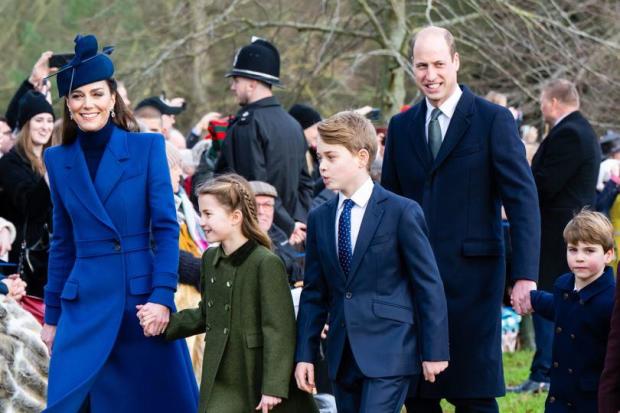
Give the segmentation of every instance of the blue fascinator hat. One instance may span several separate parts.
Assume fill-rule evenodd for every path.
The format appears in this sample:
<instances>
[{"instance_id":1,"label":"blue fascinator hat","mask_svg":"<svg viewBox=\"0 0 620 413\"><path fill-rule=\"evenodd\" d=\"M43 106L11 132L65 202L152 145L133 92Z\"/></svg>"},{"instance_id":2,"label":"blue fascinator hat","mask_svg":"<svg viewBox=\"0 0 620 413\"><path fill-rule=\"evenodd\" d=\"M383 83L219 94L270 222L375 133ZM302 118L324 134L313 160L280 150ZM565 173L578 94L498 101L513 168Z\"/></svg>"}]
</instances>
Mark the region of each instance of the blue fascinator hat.
<instances>
[{"instance_id":1,"label":"blue fascinator hat","mask_svg":"<svg viewBox=\"0 0 620 413\"><path fill-rule=\"evenodd\" d=\"M84 85L92 83L97 81L111 79L114 73L114 66L112 61L108 55L111 54L114 48L110 45L103 48L102 52L98 52L98 44L95 35L87 35L83 36L78 34L74 39L75 45L75 55L71 61L57 72L57 85L60 97L66 96L73 90Z\"/></svg>"}]
</instances>

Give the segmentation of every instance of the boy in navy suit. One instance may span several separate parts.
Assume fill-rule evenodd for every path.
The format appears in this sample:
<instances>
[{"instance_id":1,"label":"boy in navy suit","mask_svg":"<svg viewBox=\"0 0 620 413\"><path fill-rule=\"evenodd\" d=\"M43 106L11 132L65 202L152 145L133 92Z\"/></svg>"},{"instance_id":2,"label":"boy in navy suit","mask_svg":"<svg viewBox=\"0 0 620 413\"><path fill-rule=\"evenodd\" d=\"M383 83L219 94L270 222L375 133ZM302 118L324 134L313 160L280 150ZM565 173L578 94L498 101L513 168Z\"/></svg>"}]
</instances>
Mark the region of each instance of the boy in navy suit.
<instances>
[{"instance_id":1,"label":"boy in navy suit","mask_svg":"<svg viewBox=\"0 0 620 413\"><path fill-rule=\"evenodd\" d=\"M399 413L409 389L415 387L421 370L426 380L433 382L436 375L447 369L449 357L447 308L443 286L429 241L422 210L416 202L394 194L373 183L369 175L370 167L377 153L376 133L370 121L355 112L341 112L320 123L317 151L320 158L320 171L326 187L340 192L338 196L313 210L308 221L305 277L297 324L297 341L295 378L300 389L310 392L314 389L314 364L318 351L321 332L329 314L329 328L326 355L339 413Z\"/></svg>"},{"instance_id":2,"label":"boy in navy suit","mask_svg":"<svg viewBox=\"0 0 620 413\"><path fill-rule=\"evenodd\" d=\"M565 412L596 413L598 382L603 369L614 298L615 284L612 268L607 266L614 257L613 227L607 218L600 213L584 210L575 216L568 224L564 230L563 236L567 244L567 261L571 272L563 275L556 280L553 294L542 291L534 291L530 292L532 309L543 317L555 322L555 327L552 354L553 363L550 374L550 388L545 409L546 413Z\"/></svg>"}]
</instances>

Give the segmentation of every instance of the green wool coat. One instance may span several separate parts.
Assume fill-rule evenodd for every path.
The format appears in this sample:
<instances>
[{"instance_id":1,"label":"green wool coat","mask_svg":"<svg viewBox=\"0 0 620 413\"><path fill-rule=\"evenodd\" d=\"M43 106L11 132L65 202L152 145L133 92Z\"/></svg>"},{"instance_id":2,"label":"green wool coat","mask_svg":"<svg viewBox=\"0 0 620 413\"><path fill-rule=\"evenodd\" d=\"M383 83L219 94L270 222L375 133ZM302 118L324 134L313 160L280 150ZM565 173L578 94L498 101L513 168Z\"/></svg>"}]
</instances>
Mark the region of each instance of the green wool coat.
<instances>
[{"instance_id":1,"label":"green wool coat","mask_svg":"<svg viewBox=\"0 0 620 413\"><path fill-rule=\"evenodd\" d=\"M199 413L239 413L254 412L263 394L287 399L271 411L297 413L318 412L311 395L297 389L293 377L295 342L295 322L293 305L285 269L280 259L266 248L253 241L249 241L228 257L221 248L210 248L203 254L201 276L203 295L198 308L184 310L172 315L165 336L169 341L205 332L205 350L200 395Z\"/></svg>"}]
</instances>

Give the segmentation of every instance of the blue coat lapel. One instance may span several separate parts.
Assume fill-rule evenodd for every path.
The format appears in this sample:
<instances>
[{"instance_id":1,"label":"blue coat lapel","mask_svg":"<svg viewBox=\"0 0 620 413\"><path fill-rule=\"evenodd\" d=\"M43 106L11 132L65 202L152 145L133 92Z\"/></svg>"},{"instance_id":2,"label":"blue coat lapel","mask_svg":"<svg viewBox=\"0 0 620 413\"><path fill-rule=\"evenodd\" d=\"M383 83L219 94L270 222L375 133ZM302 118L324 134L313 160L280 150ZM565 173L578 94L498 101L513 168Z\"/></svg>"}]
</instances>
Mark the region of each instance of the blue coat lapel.
<instances>
[{"instance_id":1,"label":"blue coat lapel","mask_svg":"<svg viewBox=\"0 0 620 413\"><path fill-rule=\"evenodd\" d=\"M409 123L409 127L412 138L412 142L415 152L419 158L423 165L425 170L429 169L432 161L432 157L426 138L425 128L426 110L426 104L423 100L414 111L412 114L411 119Z\"/></svg>"},{"instance_id":2,"label":"blue coat lapel","mask_svg":"<svg viewBox=\"0 0 620 413\"><path fill-rule=\"evenodd\" d=\"M65 164L66 172L65 181L80 201L96 218L116 232L116 230L96 191L90 176L83 153L77 140L69 145Z\"/></svg>"},{"instance_id":3,"label":"blue coat lapel","mask_svg":"<svg viewBox=\"0 0 620 413\"><path fill-rule=\"evenodd\" d=\"M326 210L327 218L322 220L324 223L323 232L327 241L328 260L335 269L339 276L344 281L346 278L341 268L337 254L336 243L336 232L335 228L336 222L336 215L338 204L339 196L335 196L331 200L327 201L328 205Z\"/></svg>"},{"instance_id":4,"label":"blue coat lapel","mask_svg":"<svg viewBox=\"0 0 620 413\"><path fill-rule=\"evenodd\" d=\"M114 127L112 135L101 160L95 180L95 188L102 204L104 204L122 176L125 169L128 163L129 155L127 144L127 133L121 129Z\"/></svg>"},{"instance_id":5,"label":"blue coat lapel","mask_svg":"<svg viewBox=\"0 0 620 413\"><path fill-rule=\"evenodd\" d=\"M353 254L351 267L347 282L347 286L355 276L364 256L382 218L384 211L381 201L385 199L384 189L377 184L375 184L363 217L360 229Z\"/></svg>"},{"instance_id":6,"label":"blue coat lapel","mask_svg":"<svg viewBox=\"0 0 620 413\"><path fill-rule=\"evenodd\" d=\"M447 157L464 135L468 129L470 124L470 118L473 114L473 110L474 96L467 87L463 86L462 89L463 93L457 105L442 144L432 166L432 171L437 169Z\"/></svg>"}]
</instances>

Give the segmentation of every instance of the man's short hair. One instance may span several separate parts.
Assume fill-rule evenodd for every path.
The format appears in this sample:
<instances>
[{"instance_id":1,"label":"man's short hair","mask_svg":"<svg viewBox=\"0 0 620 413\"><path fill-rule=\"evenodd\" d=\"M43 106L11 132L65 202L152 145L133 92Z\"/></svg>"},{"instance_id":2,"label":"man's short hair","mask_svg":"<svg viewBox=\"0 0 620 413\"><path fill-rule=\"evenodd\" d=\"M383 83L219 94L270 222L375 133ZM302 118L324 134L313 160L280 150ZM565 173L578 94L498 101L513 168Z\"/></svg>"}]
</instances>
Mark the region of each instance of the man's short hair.
<instances>
[{"instance_id":1,"label":"man's short hair","mask_svg":"<svg viewBox=\"0 0 620 413\"><path fill-rule=\"evenodd\" d=\"M378 149L376 131L370 120L364 116L353 111L344 111L336 114L318 124L318 130L321 140L330 145L342 145L353 154L357 154L360 150L364 149L368 151L369 157L367 168L369 173Z\"/></svg>"},{"instance_id":2,"label":"man's short hair","mask_svg":"<svg viewBox=\"0 0 620 413\"><path fill-rule=\"evenodd\" d=\"M432 28L440 29L444 34L444 38L449 48L451 58L454 57L457 52L456 43L454 37L449 30L442 27L436 26L428 26L423 28L419 31L412 37L411 46L411 52L413 56L413 52L415 45L415 43L419 33L423 30L427 28L434 27Z\"/></svg>"},{"instance_id":3,"label":"man's short hair","mask_svg":"<svg viewBox=\"0 0 620 413\"><path fill-rule=\"evenodd\" d=\"M574 216L572 220L566 226L563 233L564 239L566 243L576 245L580 242L590 244L601 245L605 252L614 248L614 229L610 221L604 214L597 212L584 209Z\"/></svg>"},{"instance_id":4,"label":"man's short hair","mask_svg":"<svg viewBox=\"0 0 620 413\"><path fill-rule=\"evenodd\" d=\"M134 111L134 115L136 118L147 119L161 119L163 113L156 108L152 106L143 106L138 108Z\"/></svg>"},{"instance_id":5,"label":"man's short hair","mask_svg":"<svg viewBox=\"0 0 620 413\"><path fill-rule=\"evenodd\" d=\"M580 106L580 100L578 91L574 83L566 79L555 79L547 82L543 88L543 93L546 99L551 100L554 98L565 105L576 106Z\"/></svg>"}]
</instances>

